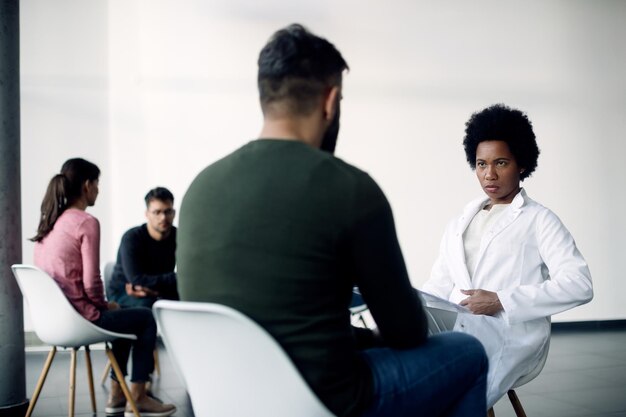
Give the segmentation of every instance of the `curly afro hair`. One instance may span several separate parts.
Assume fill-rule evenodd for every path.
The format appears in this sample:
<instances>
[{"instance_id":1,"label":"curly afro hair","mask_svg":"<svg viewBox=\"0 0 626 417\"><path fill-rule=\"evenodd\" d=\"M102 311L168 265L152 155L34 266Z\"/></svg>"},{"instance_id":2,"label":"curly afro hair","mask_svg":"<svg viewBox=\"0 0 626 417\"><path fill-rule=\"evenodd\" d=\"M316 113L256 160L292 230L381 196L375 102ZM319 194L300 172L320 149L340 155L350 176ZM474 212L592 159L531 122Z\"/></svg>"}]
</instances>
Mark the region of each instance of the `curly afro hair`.
<instances>
[{"instance_id":1,"label":"curly afro hair","mask_svg":"<svg viewBox=\"0 0 626 417\"><path fill-rule=\"evenodd\" d=\"M522 181L533 173L537 166L538 157L540 152L537 145L531 122L525 114L519 110L511 108L503 104L496 104L474 113L466 123L465 134L463 142L467 160L472 169L476 169L476 153L479 142L497 140L506 142L518 165L525 170L519 177Z\"/></svg>"}]
</instances>

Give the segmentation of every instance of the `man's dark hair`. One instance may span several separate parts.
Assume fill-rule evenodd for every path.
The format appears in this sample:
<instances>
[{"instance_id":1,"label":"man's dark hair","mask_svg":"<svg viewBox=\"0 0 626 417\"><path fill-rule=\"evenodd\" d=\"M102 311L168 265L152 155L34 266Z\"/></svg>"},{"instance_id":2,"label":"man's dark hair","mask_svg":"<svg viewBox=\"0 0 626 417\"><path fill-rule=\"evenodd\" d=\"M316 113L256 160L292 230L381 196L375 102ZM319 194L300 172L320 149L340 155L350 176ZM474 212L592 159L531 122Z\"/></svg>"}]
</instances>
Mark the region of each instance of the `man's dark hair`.
<instances>
[{"instance_id":1,"label":"man's dark hair","mask_svg":"<svg viewBox=\"0 0 626 417\"><path fill-rule=\"evenodd\" d=\"M466 123L465 136L463 143L467 160L472 169L476 169L476 157L477 147L480 142L494 140L506 142L519 167L525 168L519 177L522 181L533 173L536 168L540 151L537 145L531 122L525 114L519 110L511 108L503 104L496 104L473 114Z\"/></svg>"},{"instance_id":2,"label":"man's dark hair","mask_svg":"<svg viewBox=\"0 0 626 417\"><path fill-rule=\"evenodd\" d=\"M174 202L174 197L172 193L166 188L162 187L157 187L152 189L146 194L145 198L146 208L152 200L159 200L164 202L169 201Z\"/></svg>"},{"instance_id":3,"label":"man's dark hair","mask_svg":"<svg viewBox=\"0 0 626 417\"><path fill-rule=\"evenodd\" d=\"M284 110L290 114L303 115L310 114L317 100L327 87L341 84L341 73L349 67L338 50L330 42L313 34L299 24L293 24L276 32L261 51L258 60L258 85L262 110L264 114L276 103L285 103Z\"/></svg>"}]
</instances>

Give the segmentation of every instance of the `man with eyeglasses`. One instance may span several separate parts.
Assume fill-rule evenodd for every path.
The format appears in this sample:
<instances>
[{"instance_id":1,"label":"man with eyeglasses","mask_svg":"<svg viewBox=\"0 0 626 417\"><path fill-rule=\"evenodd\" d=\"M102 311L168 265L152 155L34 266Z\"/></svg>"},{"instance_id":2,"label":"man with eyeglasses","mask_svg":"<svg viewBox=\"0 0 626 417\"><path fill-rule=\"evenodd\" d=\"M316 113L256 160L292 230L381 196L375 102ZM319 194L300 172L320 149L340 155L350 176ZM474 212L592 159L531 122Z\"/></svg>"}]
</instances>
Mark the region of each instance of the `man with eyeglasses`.
<instances>
[{"instance_id":1,"label":"man with eyeglasses","mask_svg":"<svg viewBox=\"0 0 626 417\"><path fill-rule=\"evenodd\" d=\"M178 300L175 266L176 236L177 228L172 224L176 213L173 207L174 197L170 191L163 187L156 187L148 192L145 197L146 207L146 223L128 230L122 238L111 280L106 283L107 295L110 301L114 301L123 307L135 307L142 306L150 308L158 298L173 299Z\"/></svg>"}]
</instances>

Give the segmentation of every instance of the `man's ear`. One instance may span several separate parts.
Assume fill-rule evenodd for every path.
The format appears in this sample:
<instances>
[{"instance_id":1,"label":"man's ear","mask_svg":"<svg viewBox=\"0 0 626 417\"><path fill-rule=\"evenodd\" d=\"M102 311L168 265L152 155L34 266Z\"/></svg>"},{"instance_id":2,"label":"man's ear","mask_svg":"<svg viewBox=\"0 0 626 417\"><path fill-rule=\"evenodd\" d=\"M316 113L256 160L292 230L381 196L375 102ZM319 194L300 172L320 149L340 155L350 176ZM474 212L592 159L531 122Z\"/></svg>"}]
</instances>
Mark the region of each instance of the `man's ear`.
<instances>
[{"instance_id":1,"label":"man's ear","mask_svg":"<svg viewBox=\"0 0 626 417\"><path fill-rule=\"evenodd\" d=\"M328 91L325 96L324 101L324 118L328 121L332 121L334 117L337 110L338 99L340 92L340 86L333 86Z\"/></svg>"}]
</instances>

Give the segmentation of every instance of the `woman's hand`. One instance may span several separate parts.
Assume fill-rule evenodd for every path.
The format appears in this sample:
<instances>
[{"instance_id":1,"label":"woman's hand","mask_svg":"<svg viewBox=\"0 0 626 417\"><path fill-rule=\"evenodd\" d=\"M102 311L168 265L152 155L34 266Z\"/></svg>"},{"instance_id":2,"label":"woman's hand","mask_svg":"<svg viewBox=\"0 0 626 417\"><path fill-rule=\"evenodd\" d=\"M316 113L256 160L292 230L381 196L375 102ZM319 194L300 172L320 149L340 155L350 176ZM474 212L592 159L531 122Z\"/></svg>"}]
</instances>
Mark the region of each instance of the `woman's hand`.
<instances>
[{"instance_id":1,"label":"woman's hand","mask_svg":"<svg viewBox=\"0 0 626 417\"><path fill-rule=\"evenodd\" d=\"M134 285L130 283L126 283L125 286L126 293L131 296L138 298L151 297L158 297L158 292L150 289L147 287L140 286L138 285Z\"/></svg>"},{"instance_id":2,"label":"woman's hand","mask_svg":"<svg viewBox=\"0 0 626 417\"><path fill-rule=\"evenodd\" d=\"M492 316L503 310L503 308L498 297L497 293L480 289L473 289L469 290L461 290L462 293L469 296L469 297L461 301L459 304L466 307L474 314L479 314Z\"/></svg>"}]
</instances>

